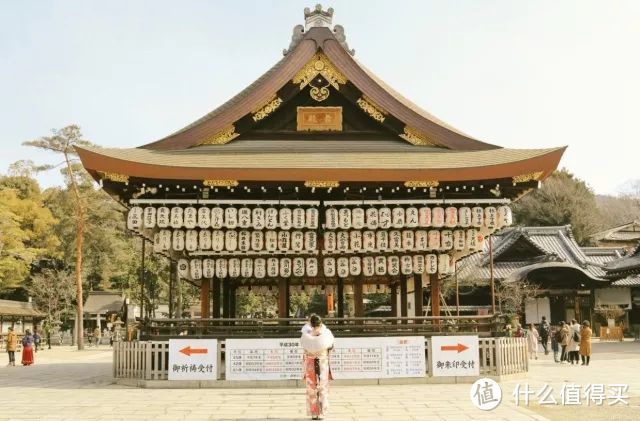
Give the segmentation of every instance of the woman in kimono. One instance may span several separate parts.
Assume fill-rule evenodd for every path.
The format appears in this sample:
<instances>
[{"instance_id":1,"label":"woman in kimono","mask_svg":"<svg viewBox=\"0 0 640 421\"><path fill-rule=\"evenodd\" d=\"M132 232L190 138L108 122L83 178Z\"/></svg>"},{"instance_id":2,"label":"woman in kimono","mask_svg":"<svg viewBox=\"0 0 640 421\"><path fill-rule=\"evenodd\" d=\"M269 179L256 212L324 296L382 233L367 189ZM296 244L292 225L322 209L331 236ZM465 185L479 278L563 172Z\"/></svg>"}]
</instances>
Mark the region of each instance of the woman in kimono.
<instances>
[{"instance_id":1,"label":"woman in kimono","mask_svg":"<svg viewBox=\"0 0 640 421\"><path fill-rule=\"evenodd\" d=\"M27 329L25 334L22 339L22 365L26 366L30 365L34 363L34 354L33 349L34 339L31 334L30 330Z\"/></svg>"},{"instance_id":2,"label":"woman in kimono","mask_svg":"<svg viewBox=\"0 0 640 421\"><path fill-rule=\"evenodd\" d=\"M533 323L529 323L529 329L526 336L528 345L529 354L529 358L532 359L535 357L536 361L538 358L537 353L539 337L539 334Z\"/></svg>"},{"instance_id":3,"label":"woman in kimono","mask_svg":"<svg viewBox=\"0 0 640 421\"><path fill-rule=\"evenodd\" d=\"M590 361L591 351L591 343L592 331L590 327L590 322L585 320L582 325L580 333L580 340L579 351L581 356L582 364L588 366Z\"/></svg>"},{"instance_id":4,"label":"woman in kimono","mask_svg":"<svg viewBox=\"0 0 640 421\"><path fill-rule=\"evenodd\" d=\"M306 384L306 399L307 415L312 416L312 419L316 420L326 413L329 407L329 402L328 398L329 390L329 381L331 377L329 366L329 351L333 348L334 338L330 330L323 325L321 318L317 315L313 314L308 321L312 331L302 333L301 344L304 350L304 377Z\"/></svg>"}]
</instances>

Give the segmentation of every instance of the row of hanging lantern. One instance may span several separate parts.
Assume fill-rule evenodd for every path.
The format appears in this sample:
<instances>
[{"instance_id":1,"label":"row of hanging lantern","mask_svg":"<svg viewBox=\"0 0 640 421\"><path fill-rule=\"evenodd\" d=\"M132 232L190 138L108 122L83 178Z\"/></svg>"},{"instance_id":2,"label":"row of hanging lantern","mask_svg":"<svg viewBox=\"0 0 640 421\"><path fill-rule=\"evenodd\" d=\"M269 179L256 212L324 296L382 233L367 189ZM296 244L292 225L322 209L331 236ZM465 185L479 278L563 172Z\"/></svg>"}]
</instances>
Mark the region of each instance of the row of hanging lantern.
<instances>
[{"instance_id":1,"label":"row of hanging lantern","mask_svg":"<svg viewBox=\"0 0 640 421\"><path fill-rule=\"evenodd\" d=\"M318 261L315 257L273 258L254 258L180 259L178 263L178 272L181 277L189 277L195 280L205 278L252 278L259 279L268 278L311 277L318 277ZM326 256L323 260L323 273L325 277L336 277L344 278L361 275L366 277L390 275L437 274L445 275L452 274L455 270L455 260L447 254L429 254L423 255L345 257L335 258Z\"/></svg>"},{"instance_id":2,"label":"row of hanging lantern","mask_svg":"<svg viewBox=\"0 0 640 421\"><path fill-rule=\"evenodd\" d=\"M324 250L331 252L349 252L400 251L457 250L455 251L469 250L474 251L483 249L485 236L477 229L471 228L466 230L405 230L353 231L328 231L324 233Z\"/></svg>"},{"instance_id":3,"label":"row of hanging lantern","mask_svg":"<svg viewBox=\"0 0 640 421\"><path fill-rule=\"evenodd\" d=\"M387 275L394 276L401 274L406 275L421 274L425 273L446 275L454 273L455 269L455 260L448 254L429 254L425 255L383 256L369 256L361 257L357 256L336 258L326 257L323 260L323 272L326 277L332 277L336 276L343 278L362 275L366 277Z\"/></svg>"},{"instance_id":4,"label":"row of hanging lantern","mask_svg":"<svg viewBox=\"0 0 640 421\"><path fill-rule=\"evenodd\" d=\"M397 207L392 208L386 207L377 208L371 207L366 209L357 207L353 208L343 207L339 209L332 207L325 210L325 229L375 229L429 227L439 228L444 227L468 227L496 229L511 225L513 221L511 209L505 205L498 207L491 206L483 207L456 207L452 206L446 207Z\"/></svg>"},{"instance_id":5,"label":"row of hanging lantern","mask_svg":"<svg viewBox=\"0 0 640 421\"><path fill-rule=\"evenodd\" d=\"M220 252L224 251L231 252L260 252L264 251L271 252L281 251L308 252L317 250L317 235L315 231L251 231L245 230L241 231L229 230L225 231L219 230L172 230L164 229L154 233L154 251L159 252L171 250L180 251L207 251L211 250Z\"/></svg>"},{"instance_id":6,"label":"row of hanging lantern","mask_svg":"<svg viewBox=\"0 0 640 421\"><path fill-rule=\"evenodd\" d=\"M240 228L252 228L257 230L278 228L282 230L297 229L317 229L319 212L317 208L312 207L306 208L298 207L294 208L284 207L278 209L273 207L265 208L257 207L253 208L245 207L238 208L231 206L223 208L218 206L211 208L204 206L198 208L190 206L185 208L177 206L171 208L164 206L158 208L150 206L143 208L139 206L132 206L128 213L127 224L128 229L133 230L159 228L180 228L193 229L197 227L203 229L211 228L216 229L227 228L231 229Z\"/></svg>"}]
</instances>

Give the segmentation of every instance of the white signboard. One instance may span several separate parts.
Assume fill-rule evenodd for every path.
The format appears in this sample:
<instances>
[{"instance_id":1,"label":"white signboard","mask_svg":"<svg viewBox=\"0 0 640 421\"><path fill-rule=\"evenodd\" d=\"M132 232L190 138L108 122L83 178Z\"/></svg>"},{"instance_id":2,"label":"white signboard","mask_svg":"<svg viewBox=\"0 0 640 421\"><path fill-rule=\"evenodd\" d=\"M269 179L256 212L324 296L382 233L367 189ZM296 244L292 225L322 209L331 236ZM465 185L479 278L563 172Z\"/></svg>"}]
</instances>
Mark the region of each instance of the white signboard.
<instances>
[{"instance_id":1,"label":"white signboard","mask_svg":"<svg viewBox=\"0 0 640 421\"><path fill-rule=\"evenodd\" d=\"M335 345L330 355L330 365L333 377L337 379L354 379L408 377L424 377L426 371L424 345L424 337L386 337L384 338L336 338ZM226 344L226 380L258 380L303 379L303 352L297 337L286 339L227 339Z\"/></svg>"},{"instance_id":2,"label":"white signboard","mask_svg":"<svg viewBox=\"0 0 640 421\"><path fill-rule=\"evenodd\" d=\"M216 339L169 339L169 367L168 380L216 380L217 376L217 353L218 345Z\"/></svg>"},{"instance_id":3,"label":"white signboard","mask_svg":"<svg viewBox=\"0 0 640 421\"><path fill-rule=\"evenodd\" d=\"M479 359L478 336L433 336L431 339L431 356L432 372L433 376L479 376Z\"/></svg>"}]
</instances>

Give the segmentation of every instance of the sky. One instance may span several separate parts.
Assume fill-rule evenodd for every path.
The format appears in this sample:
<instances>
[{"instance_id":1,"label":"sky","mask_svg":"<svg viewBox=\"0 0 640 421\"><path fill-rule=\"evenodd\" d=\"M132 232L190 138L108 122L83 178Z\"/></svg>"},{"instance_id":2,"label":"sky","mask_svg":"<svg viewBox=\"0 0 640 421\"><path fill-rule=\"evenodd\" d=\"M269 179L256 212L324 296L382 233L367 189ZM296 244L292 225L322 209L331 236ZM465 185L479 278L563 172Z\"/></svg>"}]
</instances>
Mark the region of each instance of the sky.
<instances>
[{"instance_id":1,"label":"sky","mask_svg":"<svg viewBox=\"0 0 640 421\"><path fill-rule=\"evenodd\" d=\"M403 95L456 128L476 138L508 148L539 148L569 145L560 165L586 181L599 194L617 194L629 180L640 179L640 0L530 0L382 1L334 0L322 5L335 8L333 23L344 25L349 47L356 49L356 58ZM27 158L39 163L58 163L55 156L22 146L22 142L50 134L50 130L74 123L81 126L86 139L105 147L135 147L162 138L208 113L248 85L282 57L282 49L288 47L293 26L303 23L303 8L315 6L314 1L286 0L260 1L150 1L0 0L0 173L5 173L12 162ZM57 172L41 173L38 179L44 187L63 183Z\"/></svg>"}]
</instances>

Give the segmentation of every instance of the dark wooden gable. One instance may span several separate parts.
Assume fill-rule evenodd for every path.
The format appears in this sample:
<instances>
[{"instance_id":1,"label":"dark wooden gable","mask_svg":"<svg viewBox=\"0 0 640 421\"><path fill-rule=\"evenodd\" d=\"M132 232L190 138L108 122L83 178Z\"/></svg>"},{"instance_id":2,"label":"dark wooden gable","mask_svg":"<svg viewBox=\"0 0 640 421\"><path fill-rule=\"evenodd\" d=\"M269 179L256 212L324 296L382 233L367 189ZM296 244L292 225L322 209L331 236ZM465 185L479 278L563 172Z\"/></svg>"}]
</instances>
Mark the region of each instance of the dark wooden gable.
<instances>
[{"instance_id":1,"label":"dark wooden gable","mask_svg":"<svg viewBox=\"0 0 640 421\"><path fill-rule=\"evenodd\" d=\"M494 262L519 262L539 259L548 255L537 246L525 235L519 234L515 240L503 250L494 256Z\"/></svg>"}]
</instances>

